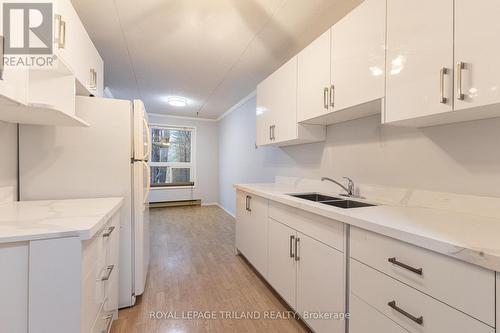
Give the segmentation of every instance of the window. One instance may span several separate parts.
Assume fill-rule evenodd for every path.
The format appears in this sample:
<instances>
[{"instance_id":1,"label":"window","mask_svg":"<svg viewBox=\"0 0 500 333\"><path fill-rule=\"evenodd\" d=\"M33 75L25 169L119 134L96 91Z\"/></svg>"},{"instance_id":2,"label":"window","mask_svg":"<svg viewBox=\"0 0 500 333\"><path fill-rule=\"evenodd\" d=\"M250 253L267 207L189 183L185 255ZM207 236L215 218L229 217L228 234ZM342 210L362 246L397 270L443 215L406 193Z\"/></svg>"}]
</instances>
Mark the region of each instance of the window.
<instances>
[{"instance_id":1,"label":"window","mask_svg":"<svg viewBox=\"0 0 500 333\"><path fill-rule=\"evenodd\" d=\"M158 187L187 186L193 186L195 177L193 156L194 151L193 146L195 135L195 128L167 126L157 126L151 125L152 145L152 151L150 164L151 170L151 187Z\"/></svg>"}]
</instances>

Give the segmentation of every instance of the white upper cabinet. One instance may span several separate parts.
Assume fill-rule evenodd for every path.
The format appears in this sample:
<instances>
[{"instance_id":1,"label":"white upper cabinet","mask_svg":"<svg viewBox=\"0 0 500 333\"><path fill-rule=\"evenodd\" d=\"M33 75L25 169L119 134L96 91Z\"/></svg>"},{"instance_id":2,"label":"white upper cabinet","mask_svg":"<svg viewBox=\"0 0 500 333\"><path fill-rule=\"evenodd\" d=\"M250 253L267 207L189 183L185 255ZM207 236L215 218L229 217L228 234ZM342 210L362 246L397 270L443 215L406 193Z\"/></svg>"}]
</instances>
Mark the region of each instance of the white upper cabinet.
<instances>
[{"instance_id":1,"label":"white upper cabinet","mask_svg":"<svg viewBox=\"0 0 500 333\"><path fill-rule=\"evenodd\" d=\"M329 92L330 90L330 64L331 34L329 29L298 54L298 80L297 103L297 115L299 122L305 121L327 114L330 110Z\"/></svg>"},{"instance_id":2,"label":"white upper cabinet","mask_svg":"<svg viewBox=\"0 0 500 333\"><path fill-rule=\"evenodd\" d=\"M385 83L385 27L386 7L385 0L366 0L360 5L298 54L298 121L309 124L331 124L363 117L381 112Z\"/></svg>"},{"instance_id":3,"label":"white upper cabinet","mask_svg":"<svg viewBox=\"0 0 500 333\"><path fill-rule=\"evenodd\" d=\"M453 49L453 0L434 1L430 0L415 1L409 0L387 0L387 79L385 122L389 123L452 111L453 95L452 91Z\"/></svg>"},{"instance_id":4,"label":"white upper cabinet","mask_svg":"<svg viewBox=\"0 0 500 333\"><path fill-rule=\"evenodd\" d=\"M455 90L455 110L459 110L500 103L500 46L497 41L500 35L500 0L483 0L479 1L461 0L455 0L455 68L457 77ZM458 69L459 63L463 63L463 68Z\"/></svg>"},{"instance_id":5,"label":"white upper cabinet","mask_svg":"<svg viewBox=\"0 0 500 333\"><path fill-rule=\"evenodd\" d=\"M90 38L70 1L68 0L58 0L55 2L54 15L55 53L76 77L76 90L79 95L92 95L100 97L103 95L103 61Z\"/></svg>"},{"instance_id":6,"label":"white upper cabinet","mask_svg":"<svg viewBox=\"0 0 500 333\"><path fill-rule=\"evenodd\" d=\"M497 18L500 11L500 2L493 0L478 1L456 0L431 1L387 0L387 49L386 104L384 122L397 125L418 127L435 125L500 116L500 48L494 43L486 43L485 41L496 40L500 32L500 23Z\"/></svg>"},{"instance_id":7,"label":"white upper cabinet","mask_svg":"<svg viewBox=\"0 0 500 333\"><path fill-rule=\"evenodd\" d=\"M325 138L326 129L322 126L306 125L298 124L297 119L297 57L294 57L257 86L257 145L272 145L281 146L312 142L323 141Z\"/></svg>"},{"instance_id":8,"label":"white upper cabinet","mask_svg":"<svg viewBox=\"0 0 500 333\"><path fill-rule=\"evenodd\" d=\"M385 93L385 40L386 0L365 0L362 4L332 27L331 32L332 39L331 66L332 89L330 93L331 106L335 112L364 104L370 102L375 102L371 105L346 110L343 117L339 115L339 121L344 118L353 119L380 112L383 98Z\"/></svg>"},{"instance_id":9,"label":"white upper cabinet","mask_svg":"<svg viewBox=\"0 0 500 333\"><path fill-rule=\"evenodd\" d=\"M53 4L54 25L53 34L53 54L57 60L52 67L48 66L43 68L31 67L22 68L5 66L0 84L0 120L15 123L62 126L87 126L89 125L78 117L75 108L75 95L86 95L103 96L103 61L92 42L70 1L71 0L55 0Z\"/></svg>"}]
</instances>

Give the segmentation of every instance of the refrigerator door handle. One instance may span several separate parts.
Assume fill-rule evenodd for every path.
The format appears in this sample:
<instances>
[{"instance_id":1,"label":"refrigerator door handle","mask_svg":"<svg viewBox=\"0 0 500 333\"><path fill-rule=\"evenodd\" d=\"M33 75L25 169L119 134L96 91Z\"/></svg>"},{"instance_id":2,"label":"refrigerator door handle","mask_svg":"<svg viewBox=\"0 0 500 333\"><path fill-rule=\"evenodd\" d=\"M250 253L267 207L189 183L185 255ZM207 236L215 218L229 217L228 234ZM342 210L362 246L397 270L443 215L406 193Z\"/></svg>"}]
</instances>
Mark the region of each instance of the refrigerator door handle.
<instances>
[{"instance_id":1,"label":"refrigerator door handle","mask_svg":"<svg viewBox=\"0 0 500 333\"><path fill-rule=\"evenodd\" d=\"M146 119L147 118L143 118L144 128L147 132L147 136L146 134L147 140L147 148L143 159L146 160L148 160L151 155L152 147L152 141L150 128Z\"/></svg>"},{"instance_id":2,"label":"refrigerator door handle","mask_svg":"<svg viewBox=\"0 0 500 333\"><path fill-rule=\"evenodd\" d=\"M147 204L148 202L149 196L151 189L151 169L147 163L146 161L142 161L143 164L147 171L147 181L146 192L144 196L144 204Z\"/></svg>"}]
</instances>

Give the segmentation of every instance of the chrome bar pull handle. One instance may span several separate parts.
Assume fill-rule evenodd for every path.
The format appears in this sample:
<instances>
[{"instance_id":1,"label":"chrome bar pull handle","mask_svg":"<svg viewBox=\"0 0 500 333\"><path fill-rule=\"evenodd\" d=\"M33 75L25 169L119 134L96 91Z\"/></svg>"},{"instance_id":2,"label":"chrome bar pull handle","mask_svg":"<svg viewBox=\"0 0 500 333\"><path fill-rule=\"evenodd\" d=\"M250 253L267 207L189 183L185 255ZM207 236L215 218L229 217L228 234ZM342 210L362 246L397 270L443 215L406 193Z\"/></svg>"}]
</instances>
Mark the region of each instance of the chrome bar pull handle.
<instances>
[{"instance_id":1,"label":"chrome bar pull handle","mask_svg":"<svg viewBox=\"0 0 500 333\"><path fill-rule=\"evenodd\" d=\"M403 268L412 272L416 274L421 275L423 274L423 269L421 268L415 268L401 262L397 261L398 260L394 257L390 258L388 258L388 262L392 263L392 264Z\"/></svg>"},{"instance_id":2,"label":"chrome bar pull handle","mask_svg":"<svg viewBox=\"0 0 500 333\"><path fill-rule=\"evenodd\" d=\"M102 278L101 276L101 281L108 281L110 278L112 272L114 268L114 265L110 265L105 268L106 272L106 276L105 274Z\"/></svg>"},{"instance_id":3,"label":"chrome bar pull handle","mask_svg":"<svg viewBox=\"0 0 500 333\"><path fill-rule=\"evenodd\" d=\"M103 238L104 236L104 238L108 237L112 234L115 229L115 226L112 226L108 228L107 229L102 235Z\"/></svg>"},{"instance_id":4,"label":"chrome bar pull handle","mask_svg":"<svg viewBox=\"0 0 500 333\"><path fill-rule=\"evenodd\" d=\"M289 250L290 252L290 258L294 258L295 254L294 256L294 251L293 249L295 237L294 235L290 235L290 244L289 242L290 246Z\"/></svg>"},{"instance_id":5,"label":"chrome bar pull handle","mask_svg":"<svg viewBox=\"0 0 500 333\"><path fill-rule=\"evenodd\" d=\"M252 211L251 206L251 201L252 197L251 196L247 196L248 208L246 209L250 212Z\"/></svg>"},{"instance_id":6,"label":"chrome bar pull handle","mask_svg":"<svg viewBox=\"0 0 500 333\"><path fill-rule=\"evenodd\" d=\"M91 68L90 71L90 80L89 89L91 89L93 90L97 88L97 71L95 69Z\"/></svg>"},{"instance_id":7,"label":"chrome bar pull handle","mask_svg":"<svg viewBox=\"0 0 500 333\"><path fill-rule=\"evenodd\" d=\"M300 239L301 238L297 237L295 239L295 261L300 261L299 250L300 243Z\"/></svg>"},{"instance_id":8,"label":"chrome bar pull handle","mask_svg":"<svg viewBox=\"0 0 500 333\"><path fill-rule=\"evenodd\" d=\"M397 306L396 301L394 300L389 302L388 301L388 306L416 323L420 325L423 325L423 316L417 317L414 316Z\"/></svg>"},{"instance_id":9,"label":"chrome bar pull handle","mask_svg":"<svg viewBox=\"0 0 500 333\"><path fill-rule=\"evenodd\" d=\"M457 83L457 96L456 96L458 100L464 100L465 98L465 96L463 92L463 88L462 86L463 82L462 77L462 73L465 68L465 63L460 61L458 61L456 67L457 71L456 76L457 76L457 80L456 85Z\"/></svg>"},{"instance_id":10,"label":"chrome bar pull handle","mask_svg":"<svg viewBox=\"0 0 500 333\"><path fill-rule=\"evenodd\" d=\"M447 103L447 99L445 96L445 91L444 93L445 86L444 88L445 82L444 84L445 79L445 75L448 74L448 70L446 67L442 67L440 70L440 103L445 104Z\"/></svg>"},{"instance_id":11,"label":"chrome bar pull handle","mask_svg":"<svg viewBox=\"0 0 500 333\"><path fill-rule=\"evenodd\" d=\"M335 85L332 84L330 87L330 106L333 108L335 105Z\"/></svg>"},{"instance_id":12,"label":"chrome bar pull handle","mask_svg":"<svg viewBox=\"0 0 500 333\"><path fill-rule=\"evenodd\" d=\"M324 94L323 93L324 105L324 109L328 110L328 106L329 102L328 103L329 98L328 97L329 89L326 87L325 87L323 92Z\"/></svg>"},{"instance_id":13,"label":"chrome bar pull handle","mask_svg":"<svg viewBox=\"0 0 500 333\"><path fill-rule=\"evenodd\" d=\"M275 129L276 125L272 125L272 139L274 142L276 138L275 135Z\"/></svg>"},{"instance_id":14,"label":"chrome bar pull handle","mask_svg":"<svg viewBox=\"0 0 500 333\"><path fill-rule=\"evenodd\" d=\"M66 42L66 21L61 21L61 31L62 33L61 38L62 36L61 43L61 48L65 48Z\"/></svg>"},{"instance_id":15,"label":"chrome bar pull handle","mask_svg":"<svg viewBox=\"0 0 500 333\"><path fill-rule=\"evenodd\" d=\"M269 128L269 140L272 141L272 125L270 125Z\"/></svg>"}]
</instances>

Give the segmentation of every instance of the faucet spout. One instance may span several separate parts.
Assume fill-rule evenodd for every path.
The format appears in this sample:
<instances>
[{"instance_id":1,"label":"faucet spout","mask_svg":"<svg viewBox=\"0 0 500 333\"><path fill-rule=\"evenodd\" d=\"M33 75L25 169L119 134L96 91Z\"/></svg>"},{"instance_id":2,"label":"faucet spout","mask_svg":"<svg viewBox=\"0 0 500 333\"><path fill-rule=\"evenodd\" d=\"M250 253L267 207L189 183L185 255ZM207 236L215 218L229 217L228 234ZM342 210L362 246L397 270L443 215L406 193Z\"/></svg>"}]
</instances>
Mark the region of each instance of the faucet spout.
<instances>
[{"instance_id":1,"label":"faucet spout","mask_svg":"<svg viewBox=\"0 0 500 333\"><path fill-rule=\"evenodd\" d=\"M328 177L323 177L322 176L321 181L328 181L332 182L342 188L347 194L347 196L352 197L354 194L354 185L353 181L349 178L347 177L343 177L346 178L348 181L348 188L337 181Z\"/></svg>"}]
</instances>

